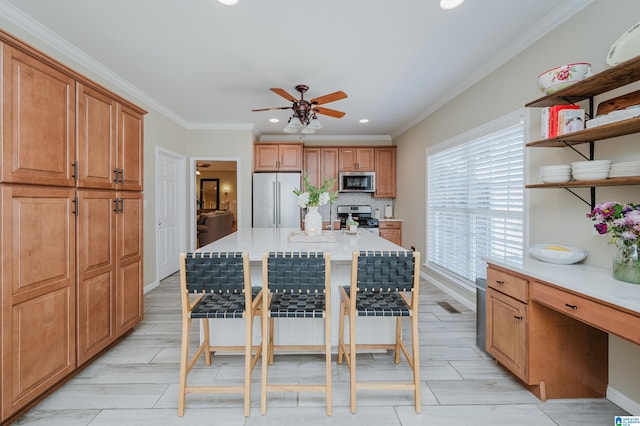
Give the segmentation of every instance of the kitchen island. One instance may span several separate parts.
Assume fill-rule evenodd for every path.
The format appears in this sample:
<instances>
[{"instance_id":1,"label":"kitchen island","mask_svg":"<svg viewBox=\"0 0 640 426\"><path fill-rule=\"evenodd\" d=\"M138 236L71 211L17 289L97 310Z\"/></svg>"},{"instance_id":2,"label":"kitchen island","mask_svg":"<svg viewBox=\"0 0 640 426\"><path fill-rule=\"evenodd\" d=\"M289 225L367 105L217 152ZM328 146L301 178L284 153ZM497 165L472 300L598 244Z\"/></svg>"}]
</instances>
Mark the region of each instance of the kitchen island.
<instances>
[{"instance_id":1,"label":"kitchen island","mask_svg":"<svg viewBox=\"0 0 640 426\"><path fill-rule=\"evenodd\" d=\"M383 251L396 251L405 249L365 230L361 230L356 234L349 234L342 231L329 231L331 236L335 236L335 242L289 242L289 235L300 230L289 228L243 228L234 233L198 249L199 252L210 252L235 251L248 253L251 266L251 278L253 286L262 286L262 256L264 252L303 251L320 251L329 253L331 260L331 324L332 344L337 348L339 317L339 298L338 285L350 285L352 252L366 250ZM322 344L324 336L323 322L311 319L278 319L274 338L276 344ZM368 318L358 326L358 343L389 343L395 340L395 319L383 318ZM230 320L224 319L224 327L211 327L211 341L213 345L244 345L243 320ZM254 322L254 333L256 343L260 341L260 331L259 320Z\"/></svg>"}]
</instances>

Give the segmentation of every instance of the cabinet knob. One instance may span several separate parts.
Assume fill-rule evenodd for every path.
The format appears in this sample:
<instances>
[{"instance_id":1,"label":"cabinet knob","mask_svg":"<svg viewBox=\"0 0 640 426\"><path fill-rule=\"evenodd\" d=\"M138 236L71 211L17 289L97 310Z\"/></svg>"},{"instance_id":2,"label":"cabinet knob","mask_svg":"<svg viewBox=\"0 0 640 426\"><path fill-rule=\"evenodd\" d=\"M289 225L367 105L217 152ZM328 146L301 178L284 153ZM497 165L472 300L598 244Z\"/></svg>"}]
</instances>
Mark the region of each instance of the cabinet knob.
<instances>
[{"instance_id":1,"label":"cabinet knob","mask_svg":"<svg viewBox=\"0 0 640 426\"><path fill-rule=\"evenodd\" d=\"M505 282L501 280L496 280L496 283L500 285L504 285Z\"/></svg>"},{"instance_id":2,"label":"cabinet knob","mask_svg":"<svg viewBox=\"0 0 640 426\"><path fill-rule=\"evenodd\" d=\"M523 316L515 316L514 314L514 318L518 320L523 320Z\"/></svg>"},{"instance_id":3,"label":"cabinet knob","mask_svg":"<svg viewBox=\"0 0 640 426\"><path fill-rule=\"evenodd\" d=\"M574 310L577 310L578 309L577 305L565 304L565 306Z\"/></svg>"}]
</instances>

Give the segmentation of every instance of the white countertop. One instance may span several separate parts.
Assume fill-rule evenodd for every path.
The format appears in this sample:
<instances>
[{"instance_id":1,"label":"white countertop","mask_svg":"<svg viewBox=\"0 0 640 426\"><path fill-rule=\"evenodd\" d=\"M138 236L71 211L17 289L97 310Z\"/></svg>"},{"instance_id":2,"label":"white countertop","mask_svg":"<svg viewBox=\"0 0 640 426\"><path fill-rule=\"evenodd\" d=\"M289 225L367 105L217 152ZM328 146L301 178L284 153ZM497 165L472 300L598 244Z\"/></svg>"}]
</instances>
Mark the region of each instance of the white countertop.
<instances>
[{"instance_id":1,"label":"white countertop","mask_svg":"<svg viewBox=\"0 0 640 426\"><path fill-rule=\"evenodd\" d=\"M352 252L365 250L384 251L407 250L366 230L360 230L357 234L351 235L341 231L328 231L337 236L337 241L332 243L308 243L288 242L289 233L300 230L291 228L241 228L236 232L202 247L197 251L235 251L248 252L250 261L262 261L263 252L276 251L321 251L329 253L332 261L352 261Z\"/></svg>"},{"instance_id":2,"label":"white countertop","mask_svg":"<svg viewBox=\"0 0 640 426\"><path fill-rule=\"evenodd\" d=\"M486 262L509 269L557 286L582 294L640 313L640 285L619 281L614 279L610 268L603 268L580 263L569 265L554 264L540 261L526 256L522 262L514 262L500 258L483 258Z\"/></svg>"}]
</instances>

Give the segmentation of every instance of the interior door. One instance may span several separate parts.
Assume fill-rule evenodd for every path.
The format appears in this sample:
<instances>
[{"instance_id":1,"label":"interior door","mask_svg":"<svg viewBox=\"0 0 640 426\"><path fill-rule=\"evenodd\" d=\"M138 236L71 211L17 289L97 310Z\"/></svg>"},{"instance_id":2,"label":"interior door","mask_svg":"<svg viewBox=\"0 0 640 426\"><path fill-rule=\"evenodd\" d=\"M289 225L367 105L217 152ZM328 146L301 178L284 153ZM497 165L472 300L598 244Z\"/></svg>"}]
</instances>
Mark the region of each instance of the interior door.
<instances>
[{"instance_id":1,"label":"interior door","mask_svg":"<svg viewBox=\"0 0 640 426\"><path fill-rule=\"evenodd\" d=\"M186 213L179 210L186 210L184 197L180 196L182 188L186 187L184 180L184 173L179 171L183 169L184 161L179 156L163 151L158 151L156 165L157 178L156 183L157 190L156 194L157 204L157 251L158 281L179 270L179 254L181 250L181 238L186 240L186 232L180 232L180 217L186 217Z\"/></svg>"}]
</instances>

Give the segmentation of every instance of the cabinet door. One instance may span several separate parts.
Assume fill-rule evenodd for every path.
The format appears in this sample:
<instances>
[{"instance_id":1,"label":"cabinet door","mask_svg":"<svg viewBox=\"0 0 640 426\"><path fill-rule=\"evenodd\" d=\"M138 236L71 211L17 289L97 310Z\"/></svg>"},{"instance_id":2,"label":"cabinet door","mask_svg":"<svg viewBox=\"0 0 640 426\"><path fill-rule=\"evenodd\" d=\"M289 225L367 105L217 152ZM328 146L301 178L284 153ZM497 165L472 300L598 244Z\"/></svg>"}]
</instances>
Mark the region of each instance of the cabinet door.
<instances>
[{"instance_id":1,"label":"cabinet door","mask_svg":"<svg viewBox=\"0 0 640 426\"><path fill-rule=\"evenodd\" d=\"M78 191L78 243L77 247L78 279L78 304L77 309L78 329L77 333L78 347L78 365L82 364L95 355L115 340L115 294L116 276L115 231L116 227L114 207L116 199L114 191Z\"/></svg>"},{"instance_id":2,"label":"cabinet door","mask_svg":"<svg viewBox=\"0 0 640 426\"><path fill-rule=\"evenodd\" d=\"M93 188L116 189L116 103L113 99L99 91L78 82L77 89L77 138L78 168L77 187Z\"/></svg>"},{"instance_id":3,"label":"cabinet door","mask_svg":"<svg viewBox=\"0 0 640 426\"><path fill-rule=\"evenodd\" d=\"M486 349L499 362L521 379L527 382L527 315L527 305L517 300L503 294L489 287L487 288Z\"/></svg>"},{"instance_id":4,"label":"cabinet door","mask_svg":"<svg viewBox=\"0 0 640 426\"><path fill-rule=\"evenodd\" d=\"M374 148L345 147L339 149L339 171L374 171Z\"/></svg>"},{"instance_id":5,"label":"cabinet door","mask_svg":"<svg viewBox=\"0 0 640 426\"><path fill-rule=\"evenodd\" d=\"M278 158L279 161L278 166L278 171L302 171L303 161L303 146L300 144L281 144L278 148L279 153Z\"/></svg>"},{"instance_id":6,"label":"cabinet door","mask_svg":"<svg viewBox=\"0 0 640 426\"><path fill-rule=\"evenodd\" d=\"M254 171L278 171L278 163L279 159L278 154L278 145L274 144L254 144Z\"/></svg>"},{"instance_id":7,"label":"cabinet door","mask_svg":"<svg viewBox=\"0 0 640 426\"><path fill-rule=\"evenodd\" d=\"M380 237L381 237L395 244L400 245L402 244L402 231L397 229L392 229L382 230L382 229L378 232L380 232Z\"/></svg>"},{"instance_id":8,"label":"cabinet door","mask_svg":"<svg viewBox=\"0 0 640 426\"><path fill-rule=\"evenodd\" d=\"M330 178L334 179L334 183L332 191L338 191L338 165L339 159L338 148L321 148L321 174L323 178Z\"/></svg>"},{"instance_id":9,"label":"cabinet door","mask_svg":"<svg viewBox=\"0 0 640 426\"><path fill-rule=\"evenodd\" d=\"M76 363L75 235L74 194L73 189L25 187L14 186L1 188L1 206L3 235L2 244L3 261L1 295L0 379L2 383L1 419L5 419L43 393L75 369Z\"/></svg>"},{"instance_id":10,"label":"cabinet door","mask_svg":"<svg viewBox=\"0 0 640 426\"><path fill-rule=\"evenodd\" d=\"M143 315L143 270L142 266L143 252L143 225L142 194L137 192L118 192L118 212L116 216L116 245L117 263L116 274L116 324L117 334L120 335L131 328L141 320Z\"/></svg>"},{"instance_id":11,"label":"cabinet door","mask_svg":"<svg viewBox=\"0 0 640 426\"><path fill-rule=\"evenodd\" d=\"M321 148L304 148L303 154L304 158L304 176L306 176L310 184L314 186L319 186L322 182L322 173Z\"/></svg>"},{"instance_id":12,"label":"cabinet door","mask_svg":"<svg viewBox=\"0 0 640 426\"><path fill-rule=\"evenodd\" d=\"M2 111L2 181L63 186L74 186L73 165L75 158L75 81L67 75L25 53L3 44Z\"/></svg>"},{"instance_id":13,"label":"cabinet door","mask_svg":"<svg viewBox=\"0 0 640 426\"><path fill-rule=\"evenodd\" d=\"M375 197L396 198L396 148L376 148L375 153L376 190L373 196Z\"/></svg>"},{"instance_id":14,"label":"cabinet door","mask_svg":"<svg viewBox=\"0 0 640 426\"><path fill-rule=\"evenodd\" d=\"M141 191L143 188L143 115L140 113L124 105L118 104L117 109L118 124L117 125L117 166L120 176L117 184L117 188L122 190Z\"/></svg>"}]
</instances>

